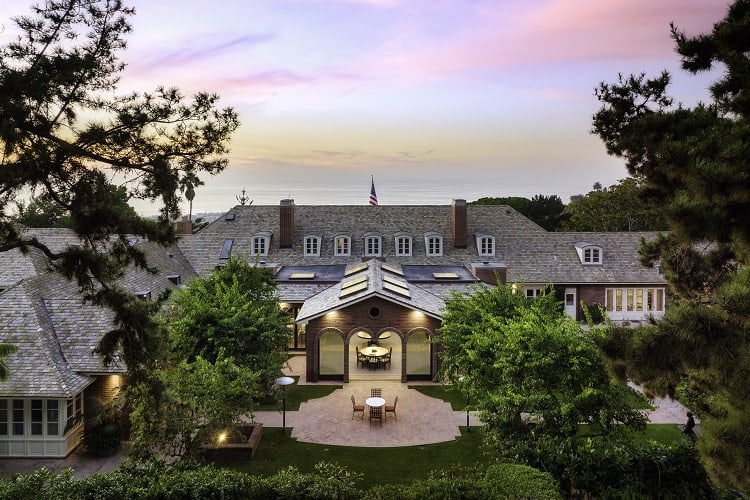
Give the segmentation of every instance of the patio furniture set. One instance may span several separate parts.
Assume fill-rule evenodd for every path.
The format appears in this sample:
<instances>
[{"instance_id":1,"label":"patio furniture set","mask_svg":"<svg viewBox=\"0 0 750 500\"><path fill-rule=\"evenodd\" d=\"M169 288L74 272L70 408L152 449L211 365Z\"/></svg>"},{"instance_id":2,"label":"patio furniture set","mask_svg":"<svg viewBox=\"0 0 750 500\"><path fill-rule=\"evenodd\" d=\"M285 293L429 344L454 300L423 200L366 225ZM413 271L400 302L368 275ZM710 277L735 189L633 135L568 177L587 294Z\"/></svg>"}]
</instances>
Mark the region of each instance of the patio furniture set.
<instances>
[{"instance_id":1,"label":"patio furniture set","mask_svg":"<svg viewBox=\"0 0 750 500\"><path fill-rule=\"evenodd\" d=\"M396 408L398 401L398 396L395 397L393 405L386 404L386 400L382 397L382 392L380 388L372 388L370 397L366 399L365 404L357 404L354 395L351 396L352 406L352 420L359 412L363 421L366 412L369 414L370 427L373 420L378 420L381 426L384 420L389 413L393 414L394 419L397 420Z\"/></svg>"}]
</instances>

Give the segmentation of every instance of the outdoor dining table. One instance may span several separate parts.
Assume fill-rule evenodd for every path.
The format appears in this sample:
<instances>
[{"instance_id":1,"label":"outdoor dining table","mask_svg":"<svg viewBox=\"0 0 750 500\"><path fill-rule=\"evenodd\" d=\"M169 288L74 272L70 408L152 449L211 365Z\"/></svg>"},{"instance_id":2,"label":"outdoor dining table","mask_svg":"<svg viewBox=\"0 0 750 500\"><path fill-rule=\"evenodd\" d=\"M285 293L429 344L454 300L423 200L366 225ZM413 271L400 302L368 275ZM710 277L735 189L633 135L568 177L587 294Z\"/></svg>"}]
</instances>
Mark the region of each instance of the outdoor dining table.
<instances>
[{"instance_id":1,"label":"outdoor dining table","mask_svg":"<svg viewBox=\"0 0 750 500\"><path fill-rule=\"evenodd\" d=\"M365 402L368 407L375 408L379 408L384 407L386 402L384 398L378 397L369 397L371 398L367 398Z\"/></svg>"}]
</instances>

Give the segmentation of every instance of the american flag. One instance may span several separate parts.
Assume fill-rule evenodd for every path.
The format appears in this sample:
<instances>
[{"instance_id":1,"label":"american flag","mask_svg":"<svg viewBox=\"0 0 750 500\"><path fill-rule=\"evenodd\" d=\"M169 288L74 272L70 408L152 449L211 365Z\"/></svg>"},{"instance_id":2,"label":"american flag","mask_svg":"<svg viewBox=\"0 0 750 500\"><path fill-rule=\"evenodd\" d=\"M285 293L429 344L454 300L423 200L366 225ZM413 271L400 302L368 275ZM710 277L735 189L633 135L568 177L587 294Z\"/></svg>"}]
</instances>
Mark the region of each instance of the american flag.
<instances>
[{"instance_id":1,"label":"american flag","mask_svg":"<svg viewBox=\"0 0 750 500\"><path fill-rule=\"evenodd\" d=\"M369 205L372 206L377 206L378 202L375 188L374 183L374 179L373 177L371 185L371 189L369 199Z\"/></svg>"}]
</instances>

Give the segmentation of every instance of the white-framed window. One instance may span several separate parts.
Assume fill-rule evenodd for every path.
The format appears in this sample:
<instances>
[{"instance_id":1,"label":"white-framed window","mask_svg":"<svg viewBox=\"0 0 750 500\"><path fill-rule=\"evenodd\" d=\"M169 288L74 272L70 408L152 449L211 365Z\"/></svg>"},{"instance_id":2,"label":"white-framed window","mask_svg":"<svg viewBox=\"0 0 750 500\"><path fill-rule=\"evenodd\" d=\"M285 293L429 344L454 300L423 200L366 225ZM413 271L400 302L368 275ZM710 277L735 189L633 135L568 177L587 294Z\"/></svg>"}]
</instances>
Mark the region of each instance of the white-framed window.
<instances>
[{"instance_id":1,"label":"white-framed window","mask_svg":"<svg viewBox=\"0 0 750 500\"><path fill-rule=\"evenodd\" d=\"M477 235L476 240L478 255L484 257L494 257L495 253L495 240L494 236L486 235Z\"/></svg>"},{"instance_id":2,"label":"white-framed window","mask_svg":"<svg viewBox=\"0 0 750 500\"><path fill-rule=\"evenodd\" d=\"M443 250L443 240L442 236L436 233L426 233L425 236L425 243L426 255L429 257L438 257L442 256Z\"/></svg>"},{"instance_id":3,"label":"white-framed window","mask_svg":"<svg viewBox=\"0 0 750 500\"><path fill-rule=\"evenodd\" d=\"M60 401L56 399L0 399L0 436L60 436Z\"/></svg>"},{"instance_id":4,"label":"white-framed window","mask_svg":"<svg viewBox=\"0 0 750 500\"><path fill-rule=\"evenodd\" d=\"M597 247L593 247L589 248L585 248L583 252L583 260L584 264L601 264L602 260L601 257L601 249Z\"/></svg>"},{"instance_id":5,"label":"white-framed window","mask_svg":"<svg viewBox=\"0 0 750 500\"><path fill-rule=\"evenodd\" d=\"M252 241L252 256L268 256L270 245L270 240L271 234L267 232L262 232L264 233L259 233L253 236Z\"/></svg>"},{"instance_id":6,"label":"white-framed window","mask_svg":"<svg viewBox=\"0 0 750 500\"><path fill-rule=\"evenodd\" d=\"M83 394L81 392L73 398L67 400L66 407L66 417L67 421L66 426L66 433L75 427L77 423L82 422L83 412Z\"/></svg>"},{"instance_id":7,"label":"white-framed window","mask_svg":"<svg viewBox=\"0 0 750 500\"><path fill-rule=\"evenodd\" d=\"M339 235L334 238L334 256L351 256L351 237L344 235Z\"/></svg>"},{"instance_id":8,"label":"white-framed window","mask_svg":"<svg viewBox=\"0 0 750 500\"><path fill-rule=\"evenodd\" d=\"M542 288L526 287L525 290L525 294L527 298L536 298L544 295L544 289Z\"/></svg>"},{"instance_id":9,"label":"white-framed window","mask_svg":"<svg viewBox=\"0 0 750 500\"><path fill-rule=\"evenodd\" d=\"M410 235L400 234L395 236L394 245L395 243L396 256L401 257L407 257L412 255L412 238Z\"/></svg>"},{"instance_id":10,"label":"white-framed window","mask_svg":"<svg viewBox=\"0 0 750 500\"><path fill-rule=\"evenodd\" d=\"M601 265L603 261L603 252L602 247L585 242L579 242L575 244L576 251L580 260L583 265Z\"/></svg>"},{"instance_id":11,"label":"white-framed window","mask_svg":"<svg viewBox=\"0 0 750 500\"><path fill-rule=\"evenodd\" d=\"M605 291L605 309L609 317L614 320L627 319L641 319L651 314L659 316L665 312L665 289L660 287L623 287L621 288L607 288Z\"/></svg>"},{"instance_id":12,"label":"white-framed window","mask_svg":"<svg viewBox=\"0 0 750 500\"><path fill-rule=\"evenodd\" d=\"M304 256L309 257L320 257L321 237L317 236L306 236L304 239Z\"/></svg>"},{"instance_id":13,"label":"white-framed window","mask_svg":"<svg viewBox=\"0 0 750 500\"><path fill-rule=\"evenodd\" d=\"M364 254L366 256L377 257L381 256L382 251L381 238L379 235L369 235L365 237L364 242L365 247Z\"/></svg>"}]
</instances>

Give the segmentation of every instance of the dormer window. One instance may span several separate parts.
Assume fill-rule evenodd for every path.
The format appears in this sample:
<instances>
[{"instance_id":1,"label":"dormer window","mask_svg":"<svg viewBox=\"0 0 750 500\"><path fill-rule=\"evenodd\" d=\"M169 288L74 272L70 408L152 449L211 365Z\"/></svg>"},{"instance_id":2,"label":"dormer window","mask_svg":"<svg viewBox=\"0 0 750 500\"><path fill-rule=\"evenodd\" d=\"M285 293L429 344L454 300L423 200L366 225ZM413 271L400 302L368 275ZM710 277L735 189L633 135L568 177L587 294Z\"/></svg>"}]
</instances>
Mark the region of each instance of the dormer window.
<instances>
[{"instance_id":1,"label":"dormer window","mask_svg":"<svg viewBox=\"0 0 750 500\"><path fill-rule=\"evenodd\" d=\"M262 232L253 236L252 241L252 256L267 256L269 251L270 246L270 242L271 232Z\"/></svg>"},{"instance_id":2,"label":"dormer window","mask_svg":"<svg viewBox=\"0 0 750 500\"><path fill-rule=\"evenodd\" d=\"M495 240L494 236L479 234L481 235L476 235L476 243L477 247L478 255L484 257L495 257Z\"/></svg>"},{"instance_id":3,"label":"dormer window","mask_svg":"<svg viewBox=\"0 0 750 500\"><path fill-rule=\"evenodd\" d=\"M396 256L401 257L407 257L412 255L412 237L407 234L397 234L395 237L395 242Z\"/></svg>"},{"instance_id":4,"label":"dormer window","mask_svg":"<svg viewBox=\"0 0 750 500\"><path fill-rule=\"evenodd\" d=\"M351 256L351 237L344 235L339 235L334 238L334 256Z\"/></svg>"},{"instance_id":5,"label":"dormer window","mask_svg":"<svg viewBox=\"0 0 750 500\"><path fill-rule=\"evenodd\" d=\"M584 242L580 242L575 245L580 260L583 265L601 265L603 261L603 252L601 247Z\"/></svg>"},{"instance_id":6,"label":"dormer window","mask_svg":"<svg viewBox=\"0 0 750 500\"><path fill-rule=\"evenodd\" d=\"M321 237L319 236L311 236L313 235L304 237L304 257L320 257Z\"/></svg>"},{"instance_id":7,"label":"dormer window","mask_svg":"<svg viewBox=\"0 0 750 500\"><path fill-rule=\"evenodd\" d=\"M443 239L441 235L437 233L426 233L425 236L425 241L426 255L429 257L438 257L442 256L443 250Z\"/></svg>"},{"instance_id":8,"label":"dormer window","mask_svg":"<svg viewBox=\"0 0 750 500\"><path fill-rule=\"evenodd\" d=\"M364 244L365 246L364 255L370 257L380 257L382 252L381 245L381 237L378 235L369 235L365 237Z\"/></svg>"}]
</instances>

